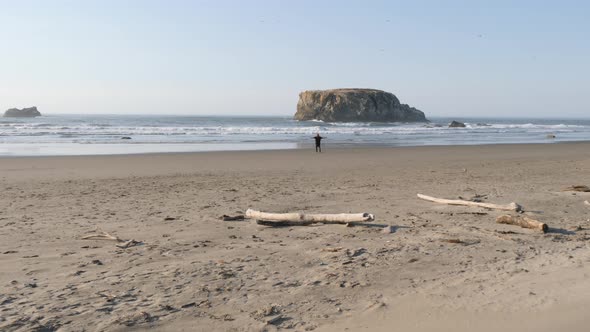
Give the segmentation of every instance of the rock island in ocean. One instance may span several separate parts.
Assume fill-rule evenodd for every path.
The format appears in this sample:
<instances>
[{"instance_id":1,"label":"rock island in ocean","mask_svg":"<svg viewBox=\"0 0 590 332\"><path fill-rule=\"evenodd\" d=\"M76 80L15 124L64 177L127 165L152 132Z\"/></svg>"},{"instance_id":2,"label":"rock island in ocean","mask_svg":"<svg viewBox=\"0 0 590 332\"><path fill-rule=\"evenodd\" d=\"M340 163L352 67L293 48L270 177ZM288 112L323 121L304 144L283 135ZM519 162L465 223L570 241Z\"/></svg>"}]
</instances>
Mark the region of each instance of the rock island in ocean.
<instances>
[{"instance_id":1,"label":"rock island in ocean","mask_svg":"<svg viewBox=\"0 0 590 332\"><path fill-rule=\"evenodd\" d=\"M391 93L379 90L371 89L357 89L350 88L346 89L318 90L305 91L300 93L297 107L297 111L294 117L297 120L320 120L328 122L424 122L428 121L423 112L406 104L401 104L397 97Z\"/></svg>"},{"instance_id":2,"label":"rock island in ocean","mask_svg":"<svg viewBox=\"0 0 590 332\"><path fill-rule=\"evenodd\" d=\"M37 109L37 107L33 106L34 107L20 109L14 108L9 109L5 111L4 116L5 117L34 117L41 116L41 114Z\"/></svg>"}]
</instances>

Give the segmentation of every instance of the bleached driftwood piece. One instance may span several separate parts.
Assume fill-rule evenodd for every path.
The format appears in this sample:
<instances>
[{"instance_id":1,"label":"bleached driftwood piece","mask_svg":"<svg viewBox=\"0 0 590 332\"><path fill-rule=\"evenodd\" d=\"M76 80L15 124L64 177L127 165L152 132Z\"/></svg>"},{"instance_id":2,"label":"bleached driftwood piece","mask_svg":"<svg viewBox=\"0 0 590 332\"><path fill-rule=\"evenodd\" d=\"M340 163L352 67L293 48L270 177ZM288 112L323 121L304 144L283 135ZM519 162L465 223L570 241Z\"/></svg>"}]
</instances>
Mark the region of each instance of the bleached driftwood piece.
<instances>
[{"instance_id":1,"label":"bleached driftwood piece","mask_svg":"<svg viewBox=\"0 0 590 332\"><path fill-rule=\"evenodd\" d=\"M106 232L98 232L100 233L90 234L82 237L81 239L86 240L110 240L115 241L120 243L123 242L122 244L117 244L116 246L120 248L125 249L135 246L144 244L142 243L144 242L133 240L134 239L129 240L125 240L118 237L112 235Z\"/></svg>"},{"instance_id":2,"label":"bleached driftwood piece","mask_svg":"<svg viewBox=\"0 0 590 332\"><path fill-rule=\"evenodd\" d=\"M437 203L452 205L470 206L481 207L491 209L503 210L508 211L522 212L523 211L522 207L518 204L513 202L507 205L503 205L488 203L475 202L463 200L454 200L437 198L421 194L417 194L418 198L429 201Z\"/></svg>"},{"instance_id":3,"label":"bleached driftwood piece","mask_svg":"<svg viewBox=\"0 0 590 332\"><path fill-rule=\"evenodd\" d=\"M585 185L572 185L572 186L565 188L561 191L569 191L586 192L590 192L590 187L589 187Z\"/></svg>"},{"instance_id":4,"label":"bleached driftwood piece","mask_svg":"<svg viewBox=\"0 0 590 332\"><path fill-rule=\"evenodd\" d=\"M124 242L124 240L105 232L99 232L101 233L97 233L84 236L80 239L87 240L111 240L119 242Z\"/></svg>"},{"instance_id":5,"label":"bleached driftwood piece","mask_svg":"<svg viewBox=\"0 0 590 332\"><path fill-rule=\"evenodd\" d=\"M369 213L344 214L314 214L292 213L269 213L248 209L246 212L246 218L259 220L262 221L272 221L276 222L279 221L294 222L300 224L305 222L314 223L321 223L330 224L328 223L344 224L354 222L369 222L375 219L374 215Z\"/></svg>"},{"instance_id":6,"label":"bleached driftwood piece","mask_svg":"<svg viewBox=\"0 0 590 332\"><path fill-rule=\"evenodd\" d=\"M528 228L533 229L540 230L545 233L548 229L548 225L537 220L524 216L520 216L502 215L497 218L495 222L502 224L506 224L519 226L523 228Z\"/></svg>"},{"instance_id":7,"label":"bleached driftwood piece","mask_svg":"<svg viewBox=\"0 0 590 332\"><path fill-rule=\"evenodd\" d=\"M590 202L586 200L585 202L584 200L584 203L585 205L589 205L590 207Z\"/></svg>"}]
</instances>

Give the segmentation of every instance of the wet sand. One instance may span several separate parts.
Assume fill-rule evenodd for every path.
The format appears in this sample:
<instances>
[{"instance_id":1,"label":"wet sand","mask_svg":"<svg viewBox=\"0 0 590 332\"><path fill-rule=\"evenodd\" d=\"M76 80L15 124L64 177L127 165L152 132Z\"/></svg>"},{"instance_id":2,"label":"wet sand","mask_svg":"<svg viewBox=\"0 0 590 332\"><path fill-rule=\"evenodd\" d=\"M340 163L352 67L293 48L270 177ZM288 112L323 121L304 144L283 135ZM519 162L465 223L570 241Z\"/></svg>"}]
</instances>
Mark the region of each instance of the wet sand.
<instances>
[{"instance_id":1,"label":"wet sand","mask_svg":"<svg viewBox=\"0 0 590 332\"><path fill-rule=\"evenodd\" d=\"M302 150L223 152L113 156L0 158L0 330L119 331L127 330L198 331L269 331L286 329L328 331L430 331L553 330L586 331L590 320L584 310L590 303L590 206L583 204L590 194L565 192L561 189L576 184L590 185L590 143L561 144L337 149L326 146L323 154ZM276 212L310 212L319 213L370 212L378 216L373 224L393 226L394 233L381 233L381 227L347 227L340 225L274 228L260 226L251 221L220 221L219 216L243 214L247 208ZM416 198L417 193L446 198L478 198L491 203L516 202L524 206L527 215L550 224L548 233L495 223L496 217L507 212L430 203ZM134 239L141 244L120 249L115 241L81 239L100 230L125 240Z\"/></svg>"}]
</instances>

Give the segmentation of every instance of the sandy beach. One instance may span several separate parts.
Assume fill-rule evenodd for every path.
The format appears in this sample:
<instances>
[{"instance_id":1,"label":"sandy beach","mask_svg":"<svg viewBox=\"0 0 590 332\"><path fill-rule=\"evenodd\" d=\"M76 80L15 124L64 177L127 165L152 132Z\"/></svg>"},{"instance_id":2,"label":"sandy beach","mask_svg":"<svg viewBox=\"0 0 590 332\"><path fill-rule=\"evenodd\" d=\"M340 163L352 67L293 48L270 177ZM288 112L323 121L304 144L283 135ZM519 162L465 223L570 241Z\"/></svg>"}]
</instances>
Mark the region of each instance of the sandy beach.
<instances>
[{"instance_id":1,"label":"sandy beach","mask_svg":"<svg viewBox=\"0 0 590 332\"><path fill-rule=\"evenodd\" d=\"M590 193L562 191L569 185L590 185L590 143L564 143L556 144L380 148L325 148L325 153L314 153L313 149L112 156L0 158L0 331L271 331L287 329L297 331L557 331L589 331L590 318L586 312L590 302L590 230ZM221 221L220 215L241 215L249 208L272 212L334 213L365 212L376 214L375 227L332 225L275 228L257 225L254 221ZM485 202L503 204L517 202L525 208L525 215L549 224L547 233L494 222L504 211L437 204L417 199L416 193L452 199L477 197ZM100 230L125 240L139 241L124 249L117 241L81 239ZM383 226L392 226L393 233L382 233Z\"/></svg>"}]
</instances>

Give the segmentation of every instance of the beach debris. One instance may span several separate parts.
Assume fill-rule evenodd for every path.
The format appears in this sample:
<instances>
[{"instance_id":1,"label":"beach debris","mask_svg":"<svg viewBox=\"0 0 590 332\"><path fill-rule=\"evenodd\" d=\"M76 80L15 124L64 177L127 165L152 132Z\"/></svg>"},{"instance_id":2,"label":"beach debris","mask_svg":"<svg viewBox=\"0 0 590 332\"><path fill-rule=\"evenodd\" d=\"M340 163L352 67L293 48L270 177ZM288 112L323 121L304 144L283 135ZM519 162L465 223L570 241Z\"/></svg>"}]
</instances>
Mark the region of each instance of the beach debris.
<instances>
[{"instance_id":1,"label":"beach debris","mask_svg":"<svg viewBox=\"0 0 590 332\"><path fill-rule=\"evenodd\" d=\"M137 241L132 239L127 241L126 240L123 244L117 245L115 245L119 248L126 249L135 246L141 245L144 243L140 241Z\"/></svg>"},{"instance_id":2,"label":"beach debris","mask_svg":"<svg viewBox=\"0 0 590 332\"><path fill-rule=\"evenodd\" d=\"M367 252L367 249L365 248L360 248L353 250L347 249L346 251L346 255L349 257L354 258L352 257L357 257Z\"/></svg>"},{"instance_id":3,"label":"beach debris","mask_svg":"<svg viewBox=\"0 0 590 332\"><path fill-rule=\"evenodd\" d=\"M322 251L327 252L337 252L343 249L343 247L329 247L327 248L323 248Z\"/></svg>"},{"instance_id":4,"label":"beach debris","mask_svg":"<svg viewBox=\"0 0 590 332\"><path fill-rule=\"evenodd\" d=\"M87 240L109 240L118 242L123 244L117 244L116 246L120 248L124 249L143 244L143 242L134 240L134 239L129 240L125 240L113 235L103 231L104 232L100 232L84 236L80 239Z\"/></svg>"},{"instance_id":5,"label":"beach debris","mask_svg":"<svg viewBox=\"0 0 590 332\"><path fill-rule=\"evenodd\" d=\"M518 204L513 202L505 205L469 201L465 200L454 200L437 198L421 194L417 194L417 197L424 200L442 204L455 205L480 207L490 209L504 210L507 211L523 212L523 208Z\"/></svg>"},{"instance_id":6,"label":"beach debris","mask_svg":"<svg viewBox=\"0 0 590 332\"><path fill-rule=\"evenodd\" d=\"M553 134L550 134L546 135L546 138L549 139L555 139L556 137L557 136Z\"/></svg>"},{"instance_id":7,"label":"beach debris","mask_svg":"<svg viewBox=\"0 0 590 332\"><path fill-rule=\"evenodd\" d=\"M585 192L590 192L590 187L589 187L585 185L573 185L571 186L566 188L561 191L568 191Z\"/></svg>"},{"instance_id":8,"label":"beach debris","mask_svg":"<svg viewBox=\"0 0 590 332\"><path fill-rule=\"evenodd\" d=\"M359 213L349 214L345 213L339 214L314 214L292 213L269 213L248 209L246 212L246 218L264 221L279 221L300 222L321 223L330 224L328 223L345 224L351 222L369 222L375 220L375 215L368 213Z\"/></svg>"},{"instance_id":9,"label":"beach debris","mask_svg":"<svg viewBox=\"0 0 590 332\"><path fill-rule=\"evenodd\" d=\"M228 215L224 215L220 217L221 220L226 221L241 221L245 219L245 216L243 215L230 216Z\"/></svg>"},{"instance_id":10,"label":"beach debris","mask_svg":"<svg viewBox=\"0 0 590 332\"><path fill-rule=\"evenodd\" d=\"M255 311L250 314L254 319L265 322L266 324L273 325L279 325L286 319L280 313L280 308L277 304L272 304L263 307Z\"/></svg>"},{"instance_id":11,"label":"beach debris","mask_svg":"<svg viewBox=\"0 0 590 332\"><path fill-rule=\"evenodd\" d=\"M589 205L590 207L590 202L587 200L585 200L584 203L585 205Z\"/></svg>"},{"instance_id":12,"label":"beach debris","mask_svg":"<svg viewBox=\"0 0 590 332\"><path fill-rule=\"evenodd\" d=\"M110 240L119 242L123 242L125 241L121 239L106 232L98 232L100 233L96 233L84 236L80 239L87 240Z\"/></svg>"},{"instance_id":13,"label":"beach debris","mask_svg":"<svg viewBox=\"0 0 590 332\"><path fill-rule=\"evenodd\" d=\"M519 226L523 228L526 228L540 230L544 233L546 233L548 229L548 225L537 220L530 218L526 216L520 216L502 215L497 218L495 222L502 224L506 224Z\"/></svg>"},{"instance_id":14,"label":"beach debris","mask_svg":"<svg viewBox=\"0 0 590 332\"><path fill-rule=\"evenodd\" d=\"M280 308L278 305L274 304L270 304L265 306L264 306L253 312L250 315L254 318L258 320L263 320L266 318L264 317L273 316L280 314Z\"/></svg>"}]
</instances>

